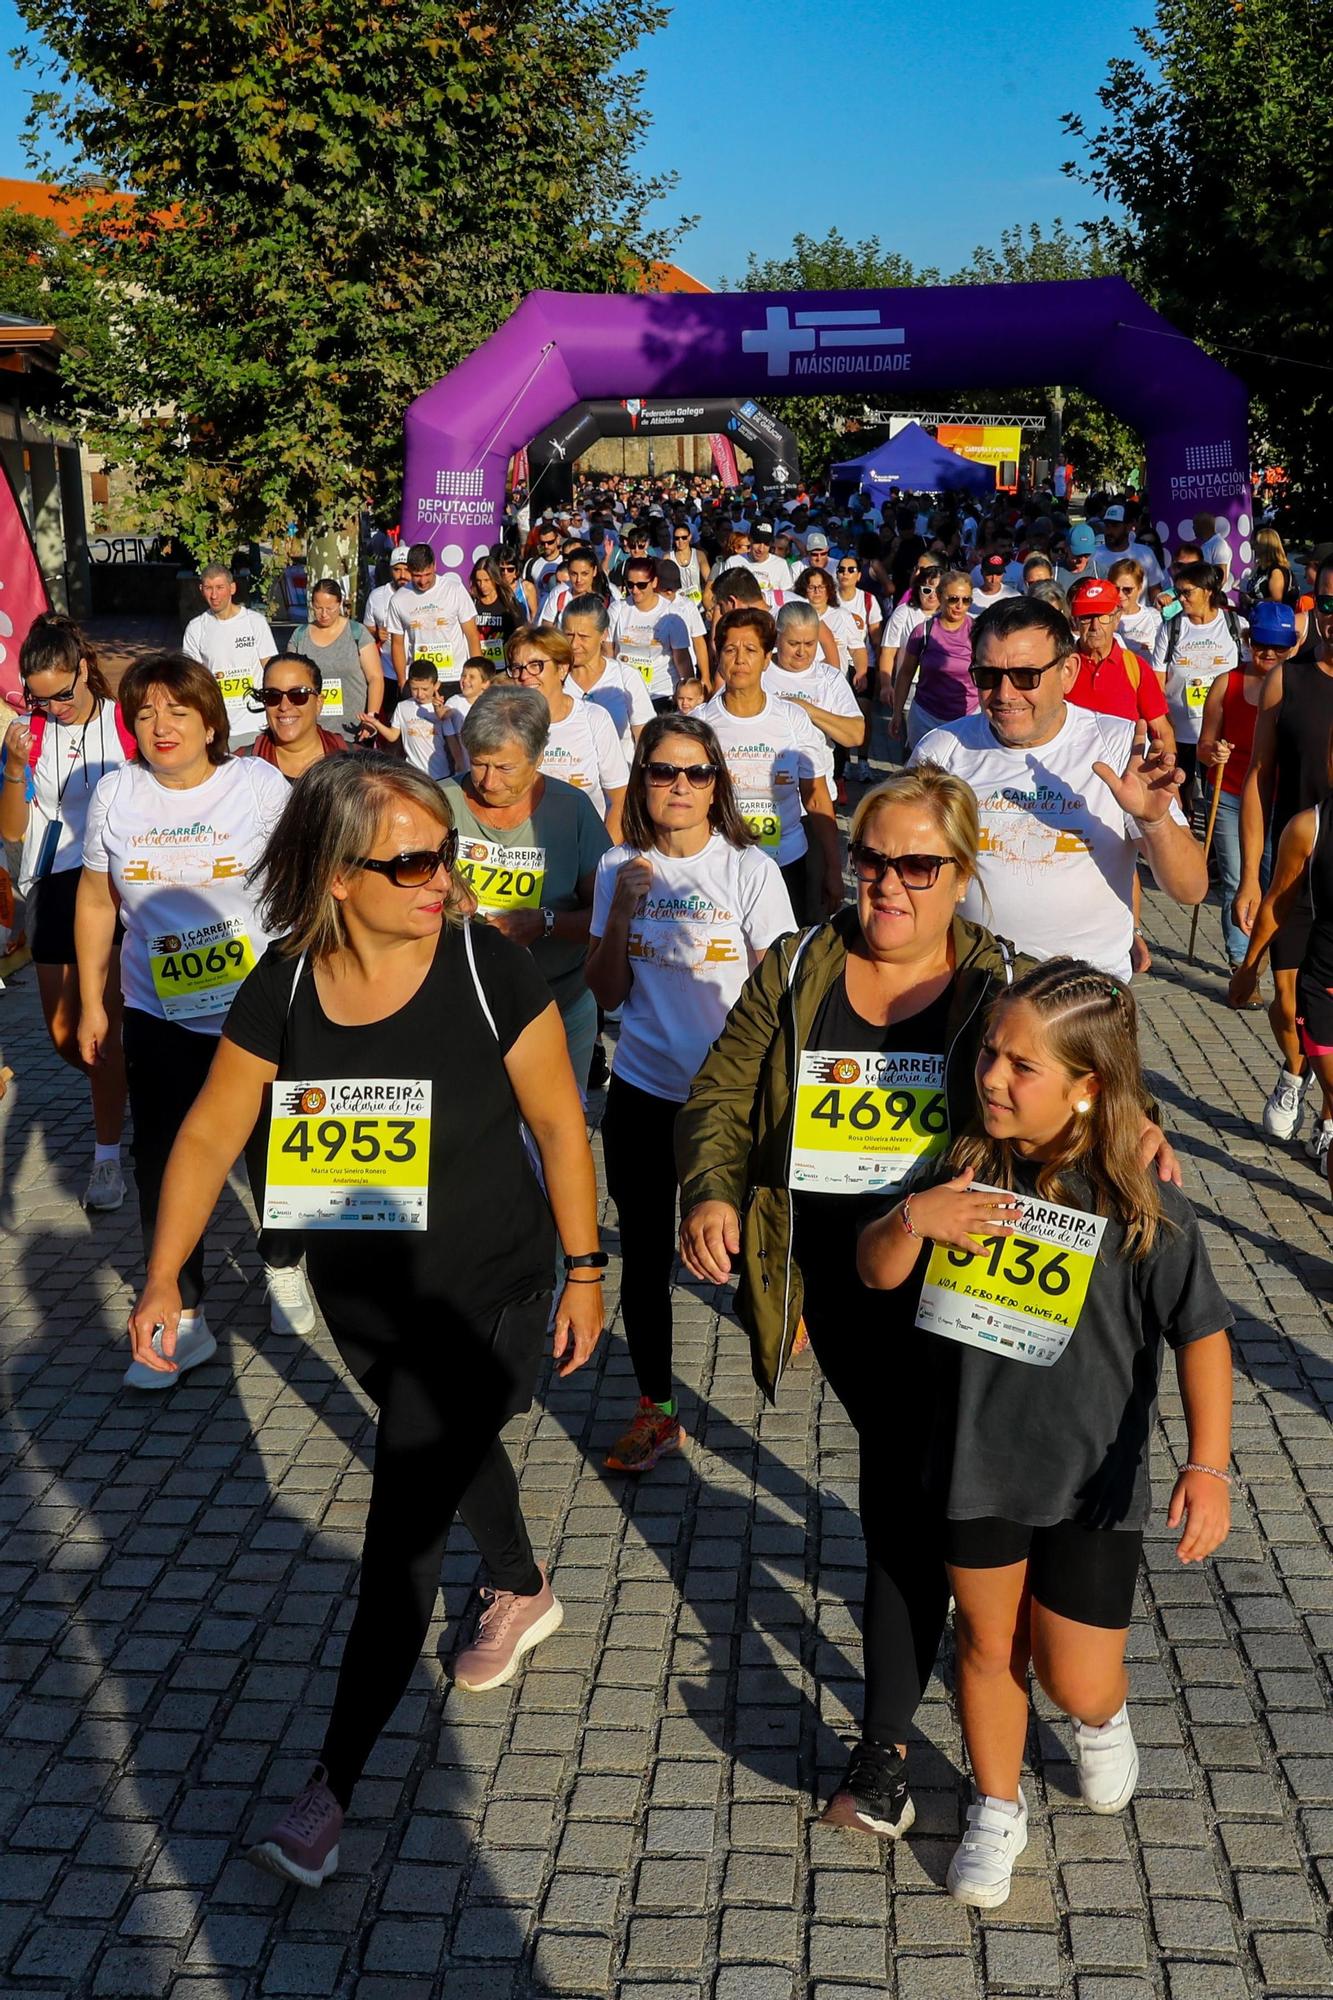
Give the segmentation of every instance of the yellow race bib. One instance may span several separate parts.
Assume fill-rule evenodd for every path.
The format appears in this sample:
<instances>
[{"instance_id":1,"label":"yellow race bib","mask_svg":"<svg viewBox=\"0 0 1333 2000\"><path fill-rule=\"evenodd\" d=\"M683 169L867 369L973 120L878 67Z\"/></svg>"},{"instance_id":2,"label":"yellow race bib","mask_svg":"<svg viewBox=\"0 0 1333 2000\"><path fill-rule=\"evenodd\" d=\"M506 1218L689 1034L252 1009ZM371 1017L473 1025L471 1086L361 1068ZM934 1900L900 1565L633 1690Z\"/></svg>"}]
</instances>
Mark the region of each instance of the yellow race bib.
<instances>
[{"instance_id":1,"label":"yellow race bib","mask_svg":"<svg viewBox=\"0 0 1333 2000\"><path fill-rule=\"evenodd\" d=\"M1107 1219L1022 1196L1013 1235L979 1238L975 1254L935 1244L928 1263L916 1320L917 1327L998 1356L1038 1366L1051 1366L1062 1356L1079 1323Z\"/></svg>"},{"instance_id":2,"label":"yellow race bib","mask_svg":"<svg viewBox=\"0 0 1333 2000\"><path fill-rule=\"evenodd\" d=\"M617 655L618 663L639 672L650 691L657 668L666 663L649 644L625 641Z\"/></svg>"},{"instance_id":3,"label":"yellow race bib","mask_svg":"<svg viewBox=\"0 0 1333 2000\"><path fill-rule=\"evenodd\" d=\"M1211 682L1195 678L1187 681L1185 691L1186 706L1192 714L1201 715L1205 705Z\"/></svg>"},{"instance_id":4,"label":"yellow race bib","mask_svg":"<svg viewBox=\"0 0 1333 2000\"><path fill-rule=\"evenodd\" d=\"M911 1176L922 1162L942 1153L949 1143L948 1111L943 1089L943 1055L910 1052L852 1053L805 1050L799 1060L790 1184L797 1191L857 1195L891 1188Z\"/></svg>"},{"instance_id":5,"label":"yellow race bib","mask_svg":"<svg viewBox=\"0 0 1333 2000\"><path fill-rule=\"evenodd\" d=\"M341 679L324 679L322 690L324 701L321 717L322 722L332 718L341 722L344 715L344 700Z\"/></svg>"},{"instance_id":6,"label":"yellow race bib","mask_svg":"<svg viewBox=\"0 0 1333 2000\"><path fill-rule=\"evenodd\" d=\"M545 873L545 850L539 847L508 846L463 834L459 842L457 868L471 886L481 911L507 911L535 909L541 907Z\"/></svg>"},{"instance_id":7,"label":"yellow race bib","mask_svg":"<svg viewBox=\"0 0 1333 2000\"><path fill-rule=\"evenodd\" d=\"M149 940L149 966L154 989L167 1020L204 1017L227 1012L241 984L257 963L253 947L239 920L225 920L180 934L162 934Z\"/></svg>"},{"instance_id":8,"label":"yellow race bib","mask_svg":"<svg viewBox=\"0 0 1333 2000\"><path fill-rule=\"evenodd\" d=\"M218 676L218 683L227 713L229 728L234 733L240 731L253 736L263 727L263 717L252 714L245 704L253 691L253 680L249 673Z\"/></svg>"},{"instance_id":9,"label":"yellow race bib","mask_svg":"<svg viewBox=\"0 0 1333 2000\"><path fill-rule=\"evenodd\" d=\"M454 666L454 658L452 652L418 648L413 653L412 664L430 664L434 665L440 678L451 672Z\"/></svg>"},{"instance_id":10,"label":"yellow race bib","mask_svg":"<svg viewBox=\"0 0 1333 2000\"><path fill-rule=\"evenodd\" d=\"M750 799L738 800L738 809L747 827L765 851L774 857L781 843L782 831L781 816L777 806L770 801Z\"/></svg>"},{"instance_id":11,"label":"yellow race bib","mask_svg":"<svg viewBox=\"0 0 1333 2000\"><path fill-rule=\"evenodd\" d=\"M319 1079L302 1081L281 1080L274 1085L266 1164L265 1227L299 1229L360 1229L425 1231L427 1224L432 1082L408 1079Z\"/></svg>"}]
</instances>

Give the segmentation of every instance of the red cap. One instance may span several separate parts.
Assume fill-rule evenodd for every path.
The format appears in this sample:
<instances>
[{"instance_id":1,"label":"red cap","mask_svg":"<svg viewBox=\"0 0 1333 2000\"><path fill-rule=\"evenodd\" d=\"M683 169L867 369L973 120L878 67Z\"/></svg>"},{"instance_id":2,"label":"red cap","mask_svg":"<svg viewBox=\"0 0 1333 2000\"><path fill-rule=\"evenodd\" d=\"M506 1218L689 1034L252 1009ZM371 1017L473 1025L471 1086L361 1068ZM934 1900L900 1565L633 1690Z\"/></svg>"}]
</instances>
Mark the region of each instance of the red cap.
<instances>
[{"instance_id":1,"label":"red cap","mask_svg":"<svg viewBox=\"0 0 1333 2000\"><path fill-rule=\"evenodd\" d=\"M1106 579L1090 578L1077 583L1070 596L1071 610L1076 617L1089 617L1120 610L1120 596L1115 584Z\"/></svg>"}]
</instances>

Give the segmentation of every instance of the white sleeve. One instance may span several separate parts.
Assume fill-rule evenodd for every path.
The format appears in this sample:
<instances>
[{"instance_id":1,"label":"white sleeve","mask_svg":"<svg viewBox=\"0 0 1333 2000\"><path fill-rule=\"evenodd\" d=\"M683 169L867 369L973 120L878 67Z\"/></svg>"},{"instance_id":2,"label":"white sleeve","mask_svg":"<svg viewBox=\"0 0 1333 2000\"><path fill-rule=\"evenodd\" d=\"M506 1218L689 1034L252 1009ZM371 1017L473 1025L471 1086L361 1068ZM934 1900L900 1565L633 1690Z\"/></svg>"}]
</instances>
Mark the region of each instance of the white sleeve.
<instances>
[{"instance_id":1,"label":"white sleeve","mask_svg":"<svg viewBox=\"0 0 1333 2000\"><path fill-rule=\"evenodd\" d=\"M183 640L183 649L188 657L199 663L207 663L201 642L202 617L196 617L187 624Z\"/></svg>"},{"instance_id":2,"label":"white sleeve","mask_svg":"<svg viewBox=\"0 0 1333 2000\"><path fill-rule=\"evenodd\" d=\"M476 620L476 606L467 589L456 576L454 580L457 603L456 614L460 624Z\"/></svg>"},{"instance_id":3,"label":"white sleeve","mask_svg":"<svg viewBox=\"0 0 1333 2000\"><path fill-rule=\"evenodd\" d=\"M396 634L406 637L406 630L398 610L395 593L389 600L385 617L386 628L390 634Z\"/></svg>"},{"instance_id":4,"label":"white sleeve","mask_svg":"<svg viewBox=\"0 0 1333 2000\"><path fill-rule=\"evenodd\" d=\"M797 926L788 891L776 861L756 847L745 849L742 859L742 914L744 934L751 950L757 954L764 951L779 937L795 930Z\"/></svg>"},{"instance_id":5,"label":"white sleeve","mask_svg":"<svg viewBox=\"0 0 1333 2000\"><path fill-rule=\"evenodd\" d=\"M660 644L672 651L683 650L693 658L693 651L688 630L683 619L678 613L670 612L656 627L656 636Z\"/></svg>"},{"instance_id":6,"label":"white sleeve","mask_svg":"<svg viewBox=\"0 0 1333 2000\"><path fill-rule=\"evenodd\" d=\"M825 705L832 713L855 717L859 717L861 713L859 704L849 684L841 674L830 674L827 690L829 699Z\"/></svg>"},{"instance_id":7,"label":"white sleeve","mask_svg":"<svg viewBox=\"0 0 1333 2000\"><path fill-rule=\"evenodd\" d=\"M110 859L105 842L105 823L111 800L120 780L120 771L109 773L99 780L93 791L86 818L82 854L82 866L94 872L104 874L109 873Z\"/></svg>"},{"instance_id":8,"label":"white sleeve","mask_svg":"<svg viewBox=\"0 0 1333 2000\"><path fill-rule=\"evenodd\" d=\"M629 772L616 727L607 713L598 703L585 702L585 710L591 727L594 745L597 755L599 781L604 791L618 790L627 787Z\"/></svg>"},{"instance_id":9,"label":"white sleeve","mask_svg":"<svg viewBox=\"0 0 1333 2000\"><path fill-rule=\"evenodd\" d=\"M264 618L255 613L255 621L261 664L277 656L279 649L270 626ZM282 780L285 786L287 780Z\"/></svg>"},{"instance_id":10,"label":"white sleeve","mask_svg":"<svg viewBox=\"0 0 1333 2000\"><path fill-rule=\"evenodd\" d=\"M631 730L644 727L656 717L656 711L643 678L638 672L627 672L622 675L622 685L627 689L629 697Z\"/></svg>"},{"instance_id":11,"label":"white sleeve","mask_svg":"<svg viewBox=\"0 0 1333 2000\"><path fill-rule=\"evenodd\" d=\"M912 751L906 762L909 768L926 761L946 770L952 770L952 753L957 745L957 738L946 729L935 729L925 733Z\"/></svg>"},{"instance_id":12,"label":"white sleeve","mask_svg":"<svg viewBox=\"0 0 1333 2000\"><path fill-rule=\"evenodd\" d=\"M248 757L240 761L240 768L247 774L253 799L257 823L261 832L266 839L275 829L291 796L291 786L278 770L263 759Z\"/></svg>"},{"instance_id":13,"label":"white sleeve","mask_svg":"<svg viewBox=\"0 0 1333 2000\"><path fill-rule=\"evenodd\" d=\"M597 938L603 937L608 922L617 879L621 868L634 857L633 851L623 846L611 848L600 857L595 874L592 917L590 923L590 937Z\"/></svg>"},{"instance_id":14,"label":"white sleeve","mask_svg":"<svg viewBox=\"0 0 1333 2000\"><path fill-rule=\"evenodd\" d=\"M821 777L831 778L833 769L832 753L822 734L810 720L798 702L788 703L788 712L793 728L794 741L800 760L798 775L803 782Z\"/></svg>"}]
</instances>

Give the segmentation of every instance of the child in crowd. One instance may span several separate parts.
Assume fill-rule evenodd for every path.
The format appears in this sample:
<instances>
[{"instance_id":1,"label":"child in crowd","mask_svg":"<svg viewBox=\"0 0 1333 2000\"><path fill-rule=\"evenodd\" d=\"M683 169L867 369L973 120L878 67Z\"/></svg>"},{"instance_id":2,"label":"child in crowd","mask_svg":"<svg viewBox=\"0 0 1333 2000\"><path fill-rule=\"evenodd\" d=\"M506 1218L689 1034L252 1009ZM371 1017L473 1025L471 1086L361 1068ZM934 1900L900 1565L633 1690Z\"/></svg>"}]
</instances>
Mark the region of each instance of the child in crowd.
<instances>
[{"instance_id":1,"label":"child in crowd","mask_svg":"<svg viewBox=\"0 0 1333 2000\"><path fill-rule=\"evenodd\" d=\"M428 662L413 662L409 669L407 691L398 701L391 724L367 713L358 718L388 743L399 743L408 761L431 777L442 780L452 775L453 768L448 741L450 733L446 709L436 666Z\"/></svg>"},{"instance_id":2,"label":"child in crowd","mask_svg":"<svg viewBox=\"0 0 1333 2000\"><path fill-rule=\"evenodd\" d=\"M1142 1164L1143 1093L1134 1001L1126 985L1080 961L1056 958L1030 972L992 1009L976 1067L980 1120L952 1146L943 1182L921 1186L862 1232L857 1262L867 1286L903 1289L894 1339L943 1335L929 1481L945 1514L945 1547L955 1607L958 1706L977 1794L947 1876L952 1896L985 1909L1008 1899L1012 1867L1027 1843L1027 1808L1019 1779L1028 1725L1027 1665L1053 1702L1072 1718L1081 1799L1096 1813L1118 1813L1133 1795L1139 1762L1127 1713L1124 1657L1150 1500L1148 1466L1164 1343L1173 1348L1189 1444L1166 1514L1182 1562L1200 1562L1225 1540L1229 1522L1232 1315L1215 1282L1190 1204Z\"/></svg>"},{"instance_id":3,"label":"child in crowd","mask_svg":"<svg viewBox=\"0 0 1333 2000\"><path fill-rule=\"evenodd\" d=\"M697 675L687 675L678 681L674 690L673 703L675 710L682 714L688 714L701 706L708 697L702 679Z\"/></svg>"},{"instance_id":4,"label":"child in crowd","mask_svg":"<svg viewBox=\"0 0 1333 2000\"><path fill-rule=\"evenodd\" d=\"M455 775L461 776L470 766L462 740L462 726L473 703L503 670L501 666L478 654L467 661L462 670L458 691L448 697L445 703L444 727L447 749L453 764Z\"/></svg>"}]
</instances>

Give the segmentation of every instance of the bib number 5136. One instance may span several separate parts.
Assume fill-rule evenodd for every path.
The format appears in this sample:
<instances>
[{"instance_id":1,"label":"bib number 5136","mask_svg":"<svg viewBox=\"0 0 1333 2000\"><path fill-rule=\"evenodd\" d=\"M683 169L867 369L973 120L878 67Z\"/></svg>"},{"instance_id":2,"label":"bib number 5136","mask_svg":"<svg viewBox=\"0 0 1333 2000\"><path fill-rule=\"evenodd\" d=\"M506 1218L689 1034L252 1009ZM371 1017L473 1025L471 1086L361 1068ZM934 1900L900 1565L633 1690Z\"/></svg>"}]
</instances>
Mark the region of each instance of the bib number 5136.
<instances>
[{"instance_id":1,"label":"bib number 5136","mask_svg":"<svg viewBox=\"0 0 1333 2000\"><path fill-rule=\"evenodd\" d=\"M1069 1291L1072 1281L1067 1252L1018 1237L993 1237L982 1238L976 1254L952 1248L947 1251L947 1263L964 1270L973 1266L984 1257L986 1273L1015 1287L1028 1287L1034 1284L1046 1296L1057 1299Z\"/></svg>"}]
</instances>

